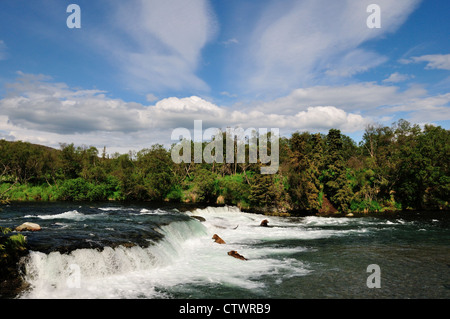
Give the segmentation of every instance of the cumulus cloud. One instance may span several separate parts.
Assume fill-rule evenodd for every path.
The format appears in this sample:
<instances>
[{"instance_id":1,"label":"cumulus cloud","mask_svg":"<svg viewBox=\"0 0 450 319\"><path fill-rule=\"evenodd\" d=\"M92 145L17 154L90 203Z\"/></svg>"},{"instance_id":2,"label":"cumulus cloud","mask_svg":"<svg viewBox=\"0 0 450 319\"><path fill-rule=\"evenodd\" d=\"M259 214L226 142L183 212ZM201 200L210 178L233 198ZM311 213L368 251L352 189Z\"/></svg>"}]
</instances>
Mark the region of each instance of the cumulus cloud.
<instances>
[{"instance_id":1,"label":"cumulus cloud","mask_svg":"<svg viewBox=\"0 0 450 319\"><path fill-rule=\"evenodd\" d=\"M0 107L2 114L7 115L11 123L17 126L49 132L65 134L100 131L116 131L129 132L139 130L143 125L139 121L143 106L135 103L127 103L118 99L107 99L102 91L94 90L73 90L63 83L53 83L48 81L48 77L41 75L35 75L19 73L20 77L17 82L8 85L9 89L8 95L0 101Z\"/></svg>"},{"instance_id":2,"label":"cumulus cloud","mask_svg":"<svg viewBox=\"0 0 450 319\"><path fill-rule=\"evenodd\" d=\"M235 111L231 113L231 119L235 122L237 126L246 127L265 127L270 128L272 127L279 128L283 131L289 133L296 131L305 131L322 132L327 131L331 128L337 128L346 132L353 132L363 130L370 120L358 114L350 113L333 106L316 106L312 107L307 107L306 111L301 111L294 114L282 114L260 111L255 109L247 112Z\"/></svg>"},{"instance_id":3,"label":"cumulus cloud","mask_svg":"<svg viewBox=\"0 0 450 319\"><path fill-rule=\"evenodd\" d=\"M26 74L20 72L17 81L7 85L7 94L0 101L0 135L9 139L25 140L55 147L61 142L91 145L101 148L105 145L111 151L127 152L131 150L138 150L156 143L169 145L174 141L170 140L172 130L181 126L192 131L195 120L203 120L203 128L216 127L223 130L228 127L257 128L279 128L282 133L289 134L295 131L327 132L331 127L339 129L346 133L361 131L372 121L391 120L396 114L404 114L406 119L419 123L428 123L435 121L450 120L450 93L431 96L422 87L414 86L402 92L398 87L378 84L368 82L356 84L336 86L318 86L294 90L284 97L267 102L256 102L247 105L221 106L197 96L181 98L175 97L165 98L151 105L125 101L108 97L106 91L75 89L63 83L54 82L49 76Z\"/></svg>"},{"instance_id":4,"label":"cumulus cloud","mask_svg":"<svg viewBox=\"0 0 450 319\"><path fill-rule=\"evenodd\" d=\"M346 111L336 106L314 105L290 112L278 112L261 104L255 107L228 107L220 106L196 96L182 98L172 97L161 100L153 105L146 105L109 98L105 92L97 90L86 90L69 88L66 84L53 82L50 78L44 75L25 74L20 72L17 81L8 85L8 93L0 102L0 131L3 135L56 147L61 142L94 145L98 147L108 146L123 151L142 148L155 143L170 144L171 131L178 127L192 128L195 120L203 120L203 128L214 127L222 129L229 127L279 128L287 132L306 129L314 131L336 128L351 132L363 128L367 121L362 115Z\"/></svg>"},{"instance_id":5,"label":"cumulus cloud","mask_svg":"<svg viewBox=\"0 0 450 319\"><path fill-rule=\"evenodd\" d=\"M304 120L308 118L308 122L297 121L298 127L308 127L308 123L314 123L309 126L315 128L336 127L348 132L362 130L369 121L389 124L396 118L403 118L415 123L431 123L435 121L443 121L450 120L450 93L434 95L430 95L422 86L413 85L404 90L392 85L380 85L370 82L364 82L355 84L335 86L317 86L293 90L290 94L274 100L256 105L255 108L267 114L274 113L289 116L293 114L300 114ZM322 117L322 122L318 119Z\"/></svg>"},{"instance_id":6,"label":"cumulus cloud","mask_svg":"<svg viewBox=\"0 0 450 319\"><path fill-rule=\"evenodd\" d=\"M348 113L343 110L333 106L321 106L309 107L304 111L287 114L280 114L271 110L259 107L249 108L231 108L218 106L199 97L194 96L181 99L174 97L162 100L155 105L151 110L152 116L158 122L161 127L183 127L188 128L192 126L194 120L203 120L203 127L216 127L221 129L238 126L245 128L253 127L258 128L262 127L267 128L278 128L292 132L298 130L327 130L331 128L337 128L350 132L363 129L368 122L368 120L357 114Z\"/></svg>"}]
</instances>

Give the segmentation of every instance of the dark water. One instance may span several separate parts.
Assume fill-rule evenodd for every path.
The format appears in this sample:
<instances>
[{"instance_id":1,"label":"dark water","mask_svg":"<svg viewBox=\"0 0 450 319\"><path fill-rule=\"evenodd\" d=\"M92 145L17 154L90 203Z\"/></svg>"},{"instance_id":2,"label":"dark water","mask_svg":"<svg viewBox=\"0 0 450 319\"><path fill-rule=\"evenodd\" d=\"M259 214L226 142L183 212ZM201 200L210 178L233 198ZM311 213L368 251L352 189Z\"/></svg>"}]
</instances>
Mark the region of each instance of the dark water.
<instances>
[{"instance_id":1,"label":"dark water","mask_svg":"<svg viewBox=\"0 0 450 319\"><path fill-rule=\"evenodd\" d=\"M26 233L31 252L23 261L26 271L25 280L30 283L30 289L20 294L20 298L232 298L239 299L254 298L450 298L450 218L448 212L410 212L401 214L358 217L319 217L315 216L283 218L244 213L233 207L209 208L183 212L175 208L150 206L145 204L100 203L96 204L37 203L33 204L11 204L0 211L0 225L13 228L26 221L38 223L42 228L41 232ZM235 250L249 259L243 262L228 255L229 250ZM216 233L227 242L220 246L210 238ZM368 271L368 265L377 265L380 272ZM270 227L260 227L259 223L266 217ZM370 282L378 282L381 288L369 288ZM203 217L205 221L200 221L193 215Z\"/></svg>"}]
</instances>

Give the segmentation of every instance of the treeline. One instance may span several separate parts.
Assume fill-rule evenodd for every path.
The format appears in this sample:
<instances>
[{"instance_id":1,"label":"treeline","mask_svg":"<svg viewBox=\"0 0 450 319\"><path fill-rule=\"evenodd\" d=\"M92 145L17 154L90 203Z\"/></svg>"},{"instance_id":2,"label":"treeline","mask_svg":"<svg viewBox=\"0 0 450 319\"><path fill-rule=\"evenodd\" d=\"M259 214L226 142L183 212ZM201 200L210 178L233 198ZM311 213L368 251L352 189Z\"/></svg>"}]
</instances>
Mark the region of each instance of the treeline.
<instances>
[{"instance_id":1,"label":"treeline","mask_svg":"<svg viewBox=\"0 0 450 319\"><path fill-rule=\"evenodd\" d=\"M364 212L406 209L449 209L450 187L449 161L450 155L450 132L438 126L426 125L423 129L404 120L400 120L391 126L368 126L359 145L336 129L329 130L328 134L294 133L288 138L280 138L280 163L278 173L270 175L260 175L261 163L193 163L174 163L171 158L171 150L157 144L150 148L124 154L107 155L104 148L100 154L98 148L63 144L59 150L23 142L0 141L0 200L46 200L87 201L119 200L162 201L237 205L244 209L262 211L325 213L330 212Z\"/></svg>"}]
</instances>

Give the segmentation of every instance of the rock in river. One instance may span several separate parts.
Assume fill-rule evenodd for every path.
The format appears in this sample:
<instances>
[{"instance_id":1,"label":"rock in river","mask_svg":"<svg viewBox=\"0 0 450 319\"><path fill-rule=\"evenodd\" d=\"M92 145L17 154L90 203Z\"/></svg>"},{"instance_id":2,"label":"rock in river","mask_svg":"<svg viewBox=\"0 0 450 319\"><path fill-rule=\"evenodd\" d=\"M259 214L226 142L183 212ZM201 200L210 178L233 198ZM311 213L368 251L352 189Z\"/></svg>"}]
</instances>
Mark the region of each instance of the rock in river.
<instances>
[{"instance_id":1,"label":"rock in river","mask_svg":"<svg viewBox=\"0 0 450 319\"><path fill-rule=\"evenodd\" d=\"M40 225L34 223L28 222L26 222L21 225L15 228L15 230L20 232L21 231L40 231L41 229Z\"/></svg>"}]
</instances>

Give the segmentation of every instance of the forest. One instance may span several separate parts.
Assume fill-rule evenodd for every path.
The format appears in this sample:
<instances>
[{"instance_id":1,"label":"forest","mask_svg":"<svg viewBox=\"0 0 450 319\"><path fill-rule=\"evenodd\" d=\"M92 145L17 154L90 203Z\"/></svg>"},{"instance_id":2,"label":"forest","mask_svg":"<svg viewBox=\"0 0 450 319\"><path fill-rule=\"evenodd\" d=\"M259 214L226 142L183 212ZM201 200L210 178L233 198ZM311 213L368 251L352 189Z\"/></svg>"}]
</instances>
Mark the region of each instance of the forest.
<instances>
[{"instance_id":1,"label":"forest","mask_svg":"<svg viewBox=\"0 0 450 319\"><path fill-rule=\"evenodd\" d=\"M357 143L336 129L330 129L327 134L304 132L295 132L289 137L280 138L279 169L276 174L266 175L260 174L261 163L193 163L173 163L170 150L159 144L137 151L131 151L125 154L107 154L105 148L99 151L96 147L61 143L60 150L20 141L13 142L0 140L0 198L1 202L16 201L141 201L238 205L242 210L266 213L292 214L364 213L416 209L448 209L450 194L449 160L450 156L450 131L438 126L426 125L422 128L405 120L400 120L390 126L374 125L367 126L361 141Z\"/></svg>"}]
</instances>

